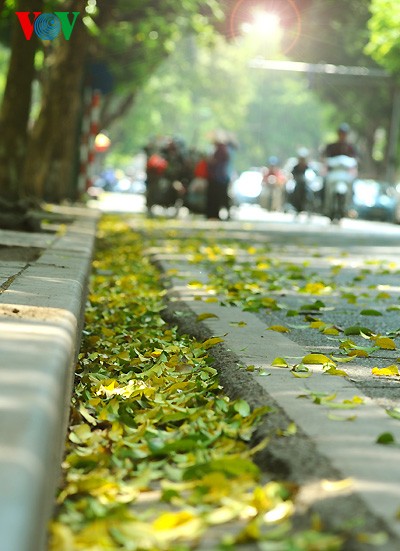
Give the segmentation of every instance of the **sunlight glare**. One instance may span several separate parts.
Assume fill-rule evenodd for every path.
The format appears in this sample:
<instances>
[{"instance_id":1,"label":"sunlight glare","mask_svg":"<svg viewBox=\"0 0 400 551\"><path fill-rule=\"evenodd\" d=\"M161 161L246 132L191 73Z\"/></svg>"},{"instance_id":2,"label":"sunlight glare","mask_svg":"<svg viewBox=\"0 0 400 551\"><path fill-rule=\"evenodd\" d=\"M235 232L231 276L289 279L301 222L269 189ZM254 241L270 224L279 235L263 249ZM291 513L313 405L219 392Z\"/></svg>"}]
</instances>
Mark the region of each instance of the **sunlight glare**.
<instances>
[{"instance_id":1,"label":"sunlight glare","mask_svg":"<svg viewBox=\"0 0 400 551\"><path fill-rule=\"evenodd\" d=\"M261 33L265 33L269 34L273 33L277 33L280 27L280 19L278 15L273 12L259 11L254 13L252 26L255 31Z\"/></svg>"}]
</instances>

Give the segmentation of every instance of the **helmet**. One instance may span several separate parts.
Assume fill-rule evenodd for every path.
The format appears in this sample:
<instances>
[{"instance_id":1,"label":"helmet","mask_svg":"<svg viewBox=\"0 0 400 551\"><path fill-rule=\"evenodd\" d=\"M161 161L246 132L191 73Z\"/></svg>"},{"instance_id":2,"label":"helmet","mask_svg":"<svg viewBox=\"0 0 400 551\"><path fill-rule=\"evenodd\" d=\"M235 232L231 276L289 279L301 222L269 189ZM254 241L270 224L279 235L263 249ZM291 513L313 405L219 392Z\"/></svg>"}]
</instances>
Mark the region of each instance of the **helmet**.
<instances>
[{"instance_id":1,"label":"helmet","mask_svg":"<svg viewBox=\"0 0 400 551\"><path fill-rule=\"evenodd\" d=\"M270 156L268 159L268 160L267 164L271 166L275 166L279 164L279 160L278 157L274 156Z\"/></svg>"},{"instance_id":2,"label":"helmet","mask_svg":"<svg viewBox=\"0 0 400 551\"><path fill-rule=\"evenodd\" d=\"M309 151L307 148L303 147L302 147L298 149L297 154L298 158L306 159L309 155Z\"/></svg>"},{"instance_id":3,"label":"helmet","mask_svg":"<svg viewBox=\"0 0 400 551\"><path fill-rule=\"evenodd\" d=\"M342 122L338 128L338 131L341 132L348 133L350 131L350 127L349 124L348 124L344 122L343 124Z\"/></svg>"}]
</instances>

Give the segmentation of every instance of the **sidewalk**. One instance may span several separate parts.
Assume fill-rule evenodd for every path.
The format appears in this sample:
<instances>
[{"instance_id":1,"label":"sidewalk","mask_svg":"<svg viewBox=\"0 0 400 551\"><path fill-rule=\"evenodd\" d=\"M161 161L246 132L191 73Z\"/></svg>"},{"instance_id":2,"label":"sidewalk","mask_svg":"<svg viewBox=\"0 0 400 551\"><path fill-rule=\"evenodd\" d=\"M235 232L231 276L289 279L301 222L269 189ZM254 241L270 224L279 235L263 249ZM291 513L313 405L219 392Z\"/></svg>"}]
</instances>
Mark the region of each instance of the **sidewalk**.
<instances>
[{"instance_id":1,"label":"sidewalk","mask_svg":"<svg viewBox=\"0 0 400 551\"><path fill-rule=\"evenodd\" d=\"M309 353L331 354L328 342L311 335L312 331L297 330L297 339L287 334L266 330L268 326L301 323L292 321L278 311L261 316L230 304L216 292L209 274L219 271L212 266L225 266L225 285L235 287L231 273L239 272L243 263L243 284L257 283L248 272L251 255L236 252L235 262L229 247L247 238L236 230L232 232L233 241L229 243L229 228L224 224L212 226L198 225L199 249L190 253L187 246L174 246L179 239L184 243L196 236L196 227L185 227L173 222L169 237L156 227L142 232L153 240L152 259L163 271L169 299L168 318L185 332L200 338L223 336L224 343L213 349L224 388L229 396L245 398L252 406L270 405L274 412L257 431L255 442L268 435L270 439L269 446L256 457L259 466L277 476L299 485L298 508L318 512L325 527L335 530L360 523L359 529L368 535L354 549L367 549L376 544L380 550L393 551L400 549L400 498L398 450L400 439L400 422L386 414L385 407L398 407L398 380L373 380L361 363L339 364L336 368L348 371L349 376L327 376L320 364L308 365L308 373L300 373L295 376L287 369L273 365L275 358L284 358L291 365L299 363ZM256 247L266 241L271 249L270 258L276 261L302 263L286 251L297 238L294 231L288 242L284 231L270 227L268 233L254 232L252 238ZM377 238L377 248L384 264L400 260L400 252L395 237L391 240ZM351 274L351 265L361 261L357 255L368 252L374 255L373 238L359 234L359 245L347 261L349 267L343 278ZM222 243L228 253L209 252L213 262L202 262L199 258L208 243L207 236L215 243ZM309 258L326 275L330 263L328 249L321 247L322 253ZM369 365L384 365L397 362L397 352L385 351ZM382 274L380 281L397 290L397 271ZM397 324L397 312L384 311L378 325ZM346 304L340 323L360 315L356 308ZM298 301L313 302L307 295L296 297L287 292L286 301L298 308ZM389 433L397 444L391 446L377 444L377 436ZM333 255L334 237L328 230L324 244ZM296 430L290 437L282 438L282 434L295 424ZM327 311L335 309L328 298L322 297ZM359 317L359 323L367 324L366 318ZM370 307L380 307L379 302ZM328 397L324 407L323 397ZM367 260L367 267L374 262Z\"/></svg>"},{"instance_id":2,"label":"sidewalk","mask_svg":"<svg viewBox=\"0 0 400 551\"><path fill-rule=\"evenodd\" d=\"M67 425L75 362L79 348L97 217L97 212L76 208L59 208L57 213L72 221L65 226L53 223L46 233L28 233L0 230L0 517L1 549L5 551L42 551L46 549L47 524L54 506L54 497L59 480L61 459Z\"/></svg>"}]
</instances>

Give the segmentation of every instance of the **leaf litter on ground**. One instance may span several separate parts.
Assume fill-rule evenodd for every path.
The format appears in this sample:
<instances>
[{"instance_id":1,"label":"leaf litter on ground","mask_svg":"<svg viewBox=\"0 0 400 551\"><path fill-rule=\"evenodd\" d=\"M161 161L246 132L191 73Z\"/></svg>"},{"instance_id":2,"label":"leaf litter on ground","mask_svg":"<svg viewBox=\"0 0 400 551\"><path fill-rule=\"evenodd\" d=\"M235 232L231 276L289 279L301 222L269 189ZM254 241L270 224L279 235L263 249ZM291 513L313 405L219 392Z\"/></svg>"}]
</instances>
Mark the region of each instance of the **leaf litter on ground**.
<instances>
[{"instance_id":1,"label":"leaf litter on ground","mask_svg":"<svg viewBox=\"0 0 400 551\"><path fill-rule=\"evenodd\" d=\"M144 253L142 238L118 218L104 217L99 226L97 250L86 313L84 336L77 366L63 469L64 477L57 500L57 509L50 527L49 551L151 550L194 549L213 526L226 525L226 533L215 540L216 547L252 541L281 543L282 549L308 550L310 541L321 550L332 551L341 549L342 536L326 533L321 529L293 532L290 519L294 513L294 485L277 481L262 483L260 470L251 459L254 452L249 445L255 425L271 410L267 407L251 409L245 400L230 400L224 395L208 352L224 339L216 336L200 343L188 335L182 335L162 319L164 291L159 280L159 274Z\"/></svg>"}]
</instances>

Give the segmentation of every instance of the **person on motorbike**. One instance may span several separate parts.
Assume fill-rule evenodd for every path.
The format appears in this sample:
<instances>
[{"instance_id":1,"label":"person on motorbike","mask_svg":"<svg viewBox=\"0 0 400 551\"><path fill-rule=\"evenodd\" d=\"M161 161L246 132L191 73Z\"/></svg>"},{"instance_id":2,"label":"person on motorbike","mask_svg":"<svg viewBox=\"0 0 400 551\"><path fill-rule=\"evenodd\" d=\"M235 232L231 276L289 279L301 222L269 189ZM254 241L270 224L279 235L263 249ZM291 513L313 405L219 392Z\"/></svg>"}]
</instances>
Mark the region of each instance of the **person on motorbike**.
<instances>
[{"instance_id":1,"label":"person on motorbike","mask_svg":"<svg viewBox=\"0 0 400 551\"><path fill-rule=\"evenodd\" d=\"M284 173L279 165L279 159L275 156L268 157L267 166L263 169L262 188L260 198L260 203L261 207L269 211L281 211L283 206L283 195L286 178Z\"/></svg>"},{"instance_id":2,"label":"person on motorbike","mask_svg":"<svg viewBox=\"0 0 400 551\"><path fill-rule=\"evenodd\" d=\"M348 141L350 129L349 125L346 123L342 123L337 130L337 141L327 144L323 152L323 157L324 157L327 169L327 173L324 180L323 201L323 214L332 215L332 206L335 194L335 183L334 178L331 177L334 170L333 166L335 163L331 160L334 158L343 158L354 159L354 161L350 160L347 164L349 173L349 180L351 180L350 173L350 168L353 166L354 170L357 165L357 151L354 145ZM345 198L347 205L352 195L352 186L350 185Z\"/></svg>"},{"instance_id":3,"label":"person on motorbike","mask_svg":"<svg viewBox=\"0 0 400 551\"><path fill-rule=\"evenodd\" d=\"M313 173L308 161L309 153L306 148L300 148L298 152L298 159L297 163L293 168L291 172L295 185L292 195L291 202L296 211L297 214L307 209L307 201L312 191L307 186L307 179L311 171Z\"/></svg>"},{"instance_id":4,"label":"person on motorbike","mask_svg":"<svg viewBox=\"0 0 400 551\"><path fill-rule=\"evenodd\" d=\"M337 130L337 140L325 146L324 155L327 158L336 156L341 155L346 155L350 157L357 158L357 151L354 145L348 141L348 138L350 130L350 126L346 123L342 123Z\"/></svg>"},{"instance_id":5,"label":"person on motorbike","mask_svg":"<svg viewBox=\"0 0 400 551\"><path fill-rule=\"evenodd\" d=\"M231 179L231 150L227 142L217 138L214 142L214 151L208 159L207 168L207 178L208 182L207 187L206 205L205 214L206 218L210 220L220 220L220 212L222 208L229 207L228 187ZM229 219L229 208L227 208L228 216Z\"/></svg>"}]
</instances>

